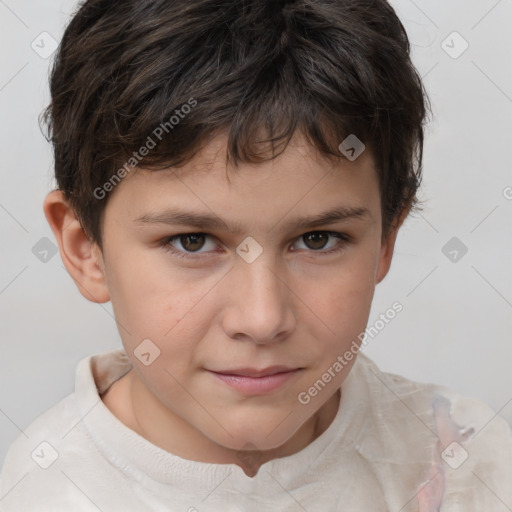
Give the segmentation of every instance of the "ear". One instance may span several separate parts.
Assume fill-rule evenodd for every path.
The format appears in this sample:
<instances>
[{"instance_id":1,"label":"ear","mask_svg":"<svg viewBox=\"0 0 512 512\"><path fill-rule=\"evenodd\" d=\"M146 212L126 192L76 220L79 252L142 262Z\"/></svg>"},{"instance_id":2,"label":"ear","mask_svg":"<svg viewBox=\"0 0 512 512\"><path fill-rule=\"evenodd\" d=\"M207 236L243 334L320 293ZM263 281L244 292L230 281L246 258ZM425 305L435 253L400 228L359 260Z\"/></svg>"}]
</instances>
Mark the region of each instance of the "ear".
<instances>
[{"instance_id":1,"label":"ear","mask_svg":"<svg viewBox=\"0 0 512 512\"><path fill-rule=\"evenodd\" d=\"M73 209L66 200L62 191L56 190L48 194L44 202L44 213L57 241L62 260L67 270L73 279L81 294L87 299L96 303L103 303L110 300L105 275L103 257L98 245L90 240L79 222Z\"/></svg>"},{"instance_id":2,"label":"ear","mask_svg":"<svg viewBox=\"0 0 512 512\"><path fill-rule=\"evenodd\" d=\"M400 216L394 221L387 238L383 238L382 240L377 271L376 274L376 284L380 283L388 273L391 265L396 240L399 230L410 211L411 207L411 203L409 203Z\"/></svg>"}]
</instances>

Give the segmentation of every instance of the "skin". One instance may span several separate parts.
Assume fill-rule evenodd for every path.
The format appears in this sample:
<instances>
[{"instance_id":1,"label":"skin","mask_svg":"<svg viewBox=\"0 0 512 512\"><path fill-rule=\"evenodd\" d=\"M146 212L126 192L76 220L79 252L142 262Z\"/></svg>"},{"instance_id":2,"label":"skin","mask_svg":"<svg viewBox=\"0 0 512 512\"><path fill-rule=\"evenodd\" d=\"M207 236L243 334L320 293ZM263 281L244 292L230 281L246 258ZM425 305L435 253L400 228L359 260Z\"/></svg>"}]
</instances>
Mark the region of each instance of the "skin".
<instances>
[{"instance_id":1,"label":"skin","mask_svg":"<svg viewBox=\"0 0 512 512\"><path fill-rule=\"evenodd\" d=\"M105 405L124 424L154 444L178 456L196 461L239 465L248 476L254 476L265 461L299 452L325 431L337 414L341 387L356 358L343 368L306 406L298 401L298 394L308 390L366 328L376 284L382 281L390 267L397 232L407 213L403 215L388 238L383 241L377 172L369 148L353 162L343 159L331 164L297 134L281 156L259 165L242 164L236 172L225 166L226 136L217 136L184 168L150 172L141 168L127 176L109 196L103 220L103 252L87 237L60 190L48 194L43 209L58 242L62 260L83 296L97 304L111 300L123 345L134 367L102 396ZM280 364L302 369L272 393L249 396L231 388L208 371L246 367L261 368ZM170 206L213 215L242 226L238 235L226 229L199 229L195 226L136 222L140 216L161 212ZM313 227L288 227L295 217L310 217L339 205L368 208L368 215ZM149 339L160 349L160 355L147 367L133 353L143 339ZM249 264L235 250L248 237L255 239L264 251ZM171 246L185 254L196 254L196 258L181 258L165 249L165 239L185 233L208 233L204 239L175 239ZM348 243L325 233L333 230L350 236ZM321 236L315 240L302 236L313 231ZM342 251L326 254L333 247L342 247Z\"/></svg>"}]
</instances>

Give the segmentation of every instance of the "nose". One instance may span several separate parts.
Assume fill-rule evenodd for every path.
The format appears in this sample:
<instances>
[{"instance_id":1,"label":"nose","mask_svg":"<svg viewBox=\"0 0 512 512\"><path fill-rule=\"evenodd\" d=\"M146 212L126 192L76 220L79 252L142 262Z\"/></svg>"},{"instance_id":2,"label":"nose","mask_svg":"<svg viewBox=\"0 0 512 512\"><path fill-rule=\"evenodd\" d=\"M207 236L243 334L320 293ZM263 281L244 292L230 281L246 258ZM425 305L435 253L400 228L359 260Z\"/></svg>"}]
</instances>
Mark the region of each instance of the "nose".
<instances>
[{"instance_id":1,"label":"nose","mask_svg":"<svg viewBox=\"0 0 512 512\"><path fill-rule=\"evenodd\" d=\"M230 300L223 316L223 327L227 335L233 339L248 340L258 344L271 344L285 339L295 330L296 318L294 312L294 296L289 286L286 271L283 266L275 263L275 259L264 251L254 262L248 263L241 258L236 262L229 279L225 284L230 290L229 294Z\"/></svg>"}]
</instances>

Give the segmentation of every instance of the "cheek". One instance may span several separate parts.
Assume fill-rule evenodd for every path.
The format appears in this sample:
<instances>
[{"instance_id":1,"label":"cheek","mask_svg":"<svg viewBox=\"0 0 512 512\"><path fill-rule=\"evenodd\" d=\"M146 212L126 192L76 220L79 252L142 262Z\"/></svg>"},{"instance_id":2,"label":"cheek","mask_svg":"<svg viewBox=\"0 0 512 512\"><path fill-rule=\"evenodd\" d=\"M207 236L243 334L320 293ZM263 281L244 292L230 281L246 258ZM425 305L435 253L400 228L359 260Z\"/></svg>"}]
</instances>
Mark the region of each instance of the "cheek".
<instances>
[{"instance_id":1,"label":"cheek","mask_svg":"<svg viewBox=\"0 0 512 512\"><path fill-rule=\"evenodd\" d=\"M339 331L341 325L346 327L352 324L360 324L367 321L375 289L374 266L363 258L355 258L346 264L331 268L326 274L305 280L300 294L306 304L310 306L312 311L329 326L335 331Z\"/></svg>"},{"instance_id":2,"label":"cheek","mask_svg":"<svg viewBox=\"0 0 512 512\"><path fill-rule=\"evenodd\" d=\"M156 345L172 352L182 349L181 345L199 335L202 326L209 324L203 318L199 320L199 315L204 315L204 309L200 307L203 298L211 287L205 281L197 280L192 282L185 277L185 272L164 267L162 259L145 260L134 255L127 255L123 260L118 260L116 267L110 274L109 285L113 307L123 341L131 348L147 338L154 340Z\"/></svg>"},{"instance_id":3,"label":"cheek","mask_svg":"<svg viewBox=\"0 0 512 512\"><path fill-rule=\"evenodd\" d=\"M300 296L308 307L304 308L303 319L310 339L321 340L313 349L312 358L315 362L315 372L322 373L335 362L338 356L351 349L355 351L361 345L362 335L367 325L375 288L374 273L374 261L370 255L355 258L345 265L338 266L335 272L331 269L329 275L315 276L314 280L303 281L303 287ZM347 369L337 376L338 380L343 378L351 364L347 364Z\"/></svg>"}]
</instances>

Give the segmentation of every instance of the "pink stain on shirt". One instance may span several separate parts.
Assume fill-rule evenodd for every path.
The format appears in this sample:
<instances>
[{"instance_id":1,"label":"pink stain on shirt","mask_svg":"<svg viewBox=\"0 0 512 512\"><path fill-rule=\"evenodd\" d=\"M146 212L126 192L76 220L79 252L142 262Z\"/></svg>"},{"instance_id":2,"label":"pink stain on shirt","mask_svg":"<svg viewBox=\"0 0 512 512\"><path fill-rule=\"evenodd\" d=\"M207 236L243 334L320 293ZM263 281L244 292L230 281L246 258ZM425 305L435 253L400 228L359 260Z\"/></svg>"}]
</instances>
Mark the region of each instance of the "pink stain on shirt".
<instances>
[{"instance_id":1,"label":"pink stain on shirt","mask_svg":"<svg viewBox=\"0 0 512 512\"><path fill-rule=\"evenodd\" d=\"M438 441L436 444L433 463L426 482L422 486L417 495L419 508L419 512L439 512L443 499L446 484L444 464L441 455L442 451L454 441L459 442L465 441L474 433L474 429L464 429L458 426L453 420L450 413L451 403L448 399L439 395L436 395L433 402L433 406L435 422L435 429L438 436Z\"/></svg>"}]
</instances>

